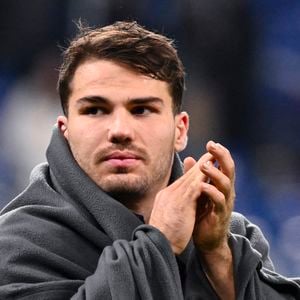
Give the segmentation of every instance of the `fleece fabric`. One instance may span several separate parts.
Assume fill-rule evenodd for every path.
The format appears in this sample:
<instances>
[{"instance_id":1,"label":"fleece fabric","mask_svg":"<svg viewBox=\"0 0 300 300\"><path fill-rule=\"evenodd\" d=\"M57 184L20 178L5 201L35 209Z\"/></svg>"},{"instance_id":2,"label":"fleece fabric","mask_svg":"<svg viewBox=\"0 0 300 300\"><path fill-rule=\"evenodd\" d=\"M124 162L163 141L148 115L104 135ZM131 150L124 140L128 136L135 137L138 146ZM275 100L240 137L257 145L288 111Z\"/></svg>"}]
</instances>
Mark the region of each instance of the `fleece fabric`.
<instances>
[{"instance_id":1,"label":"fleece fabric","mask_svg":"<svg viewBox=\"0 0 300 300\"><path fill-rule=\"evenodd\" d=\"M185 251L178 258L173 254L169 243L163 234L155 228L145 224L134 214L120 203L103 192L82 170L73 158L67 142L56 126L47 153L47 162L36 167L32 172L29 187L2 210L0 220L0 299L56 300L54 299L118 299L126 300L141 299L145 300L156 299L174 300L191 299L219 299L206 277L196 250L191 241ZM229 241L233 254L237 299L300 299L299 279L288 279L275 273L268 252L268 245L259 228L237 213L233 213ZM171 182L182 175L181 163L177 155L173 165Z\"/></svg>"}]
</instances>

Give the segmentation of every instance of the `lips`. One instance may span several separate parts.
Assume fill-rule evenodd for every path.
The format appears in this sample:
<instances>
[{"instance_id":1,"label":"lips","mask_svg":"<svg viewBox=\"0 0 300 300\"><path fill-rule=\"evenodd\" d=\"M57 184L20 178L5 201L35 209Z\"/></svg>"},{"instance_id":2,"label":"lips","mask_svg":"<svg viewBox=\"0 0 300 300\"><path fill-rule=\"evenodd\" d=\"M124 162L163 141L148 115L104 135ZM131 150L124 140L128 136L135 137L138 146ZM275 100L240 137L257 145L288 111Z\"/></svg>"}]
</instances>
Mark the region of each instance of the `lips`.
<instances>
[{"instance_id":1,"label":"lips","mask_svg":"<svg viewBox=\"0 0 300 300\"><path fill-rule=\"evenodd\" d=\"M139 155L129 152L116 151L105 156L104 158L104 162L108 163L110 166L114 167L118 167L127 168L135 166L142 158Z\"/></svg>"},{"instance_id":2,"label":"lips","mask_svg":"<svg viewBox=\"0 0 300 300\"><path fill-rule=\"evenodd\" d=\"M128 152L124 152L116 151L118 152L114 152L106 156L104 160L109 160L114 159L118 160L135 159L141 159L138 155Z\"/></svg>"}]
</instances>

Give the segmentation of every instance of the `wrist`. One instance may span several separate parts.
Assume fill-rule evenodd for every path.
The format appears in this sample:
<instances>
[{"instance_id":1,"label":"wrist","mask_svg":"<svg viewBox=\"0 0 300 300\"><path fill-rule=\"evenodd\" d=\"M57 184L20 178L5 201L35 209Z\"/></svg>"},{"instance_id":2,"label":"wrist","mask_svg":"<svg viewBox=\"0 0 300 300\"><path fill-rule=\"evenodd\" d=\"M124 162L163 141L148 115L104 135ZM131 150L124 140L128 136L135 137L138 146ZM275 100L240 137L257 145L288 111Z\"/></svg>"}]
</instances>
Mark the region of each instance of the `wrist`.
<instances>
[{"instance_id":1,"label":"wrist","mask_svg":"<svg viewBox=\"0 0 300 300\"><path fill-rule=\"evenodd\" d=\"M209 250L205 249L198 250L199 257L204 270L207 276L211 279L231 277L233 274L233 258L231 250L226 239L226 242L222 243L218 247Z\"/></svg>"},{"instance_id":2,"label":"wrist","mask_svg":"<svg viewBox=\"0 0 300 300\"><path fill-rule=\"evenodd\" d=\"M216 247L212 249L198 249L198 252L203 265L207 272L210 273L220 272L221 271L227 273L229 270L232 271L233 263L233 259L232 252L230 248L227 240L222 243Z\"/></svg>"},{"instance_id":3,"label":"wrist","mask_svg":"<svg viewBox=\"0 0 300 300\"><path fill-rule=\"evenodd\" d=\"M198 250L199 259L200 259L203 270L212 286L215 290L221 299L235 299L234 275L233 260L233 256L230 248L228 243L222 245L209 251L205 250Z\"/></svg>"},{"instance_id":4,"label":"wrist","mask_svg":"<svg viewBox=\"0 0 300 300\"><path fill-rule=\"evenodd\" d=\"M213 246L215 247L198 247L196 246L197 249L199 254L204 258L221 258L227 258L232 257L232 253L230 247L228 243L228 239L227 239L217 244Z\"/></svg>"},{"instance_id":5,"label":"wrist","mask_svg":"<svg viewBox=\"0 0 300 300\"><path fill-rule=\"evenodd\" d=\"M199 252L205 254L215 253L219 253L223 251L227 251L230 250L228 242L229 235L225 232L221 234L223 235L218 235L217 237L213 236L210 237L205 239L204 241L198 240L194 238L194 242L195 246L198 251Z\"/></svg>"}]
</instances>

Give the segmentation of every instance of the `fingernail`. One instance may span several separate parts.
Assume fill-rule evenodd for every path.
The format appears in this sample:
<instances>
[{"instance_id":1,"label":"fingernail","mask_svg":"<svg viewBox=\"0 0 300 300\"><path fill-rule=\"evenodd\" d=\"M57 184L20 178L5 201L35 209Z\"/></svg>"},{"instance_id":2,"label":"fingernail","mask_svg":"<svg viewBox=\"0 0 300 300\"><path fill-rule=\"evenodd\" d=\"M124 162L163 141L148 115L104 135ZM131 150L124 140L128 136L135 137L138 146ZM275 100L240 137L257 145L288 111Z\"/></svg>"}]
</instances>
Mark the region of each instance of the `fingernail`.
<instances>
[{"instance_id":1,"label":"fingernail","mask_svg":"<svg viewBox=\"0 0 300 300\"><path fill-rule=\"evenodd\" d=\"M207 170L210 168L211 164L211 162L210 161L206 161L203 165L203 168Z\"/></svg>"},{"instance_id":2,"label":"fingernail","mask_svg":"<svg viewBox=\"0 0 300 300\"><path fill-rule=\"evenodd\" d=\"M211 147L212 150L217 150L219 147L219 149L222 148L222 145L219 143L212 142Z\"/></svg>"},{"instance_id":3,"label":"fingernail","mask_svg":"<svg viewBox=\"0 0 300 300\"><path fill-rule=\"evenodd\" d=\"M216 150L216 143L212 141L211 144L211 146L212 150Z\"/></svg>"}]
</instances>

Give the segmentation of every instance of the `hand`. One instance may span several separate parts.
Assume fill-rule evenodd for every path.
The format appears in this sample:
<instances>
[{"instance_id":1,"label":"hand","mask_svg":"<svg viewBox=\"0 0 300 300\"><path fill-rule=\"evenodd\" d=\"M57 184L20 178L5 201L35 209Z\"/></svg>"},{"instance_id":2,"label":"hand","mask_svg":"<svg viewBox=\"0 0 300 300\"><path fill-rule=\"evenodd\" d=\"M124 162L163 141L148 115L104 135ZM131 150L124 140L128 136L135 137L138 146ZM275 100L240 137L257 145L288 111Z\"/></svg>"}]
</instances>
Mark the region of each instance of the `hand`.
<instances>
[{"instance_id":1,"label":"hand","mask_svg":"<svg viewBox=\"0 0 300 300\"><path fill-rule=\"evenodd\" d=\"M158 193L155 199L149 222L149 224L159 229L164 234L171 244L172 249L175 254L179 254L184 250L191 238L194 230L197 210L197 202L202 192L204 183L207 179L207 176L199 169L205 163L213 160L213 154L207 153L191 166L188 161L183 163L186 164L185 169L189 169L185 174L173 183Z\"/></svg>"},{"instance_id":2,"label":"hand","mask_svg":"<svg viewBox=\"0 0 300 300\"><path fill-rule=\"evenodd\" d=\"M235 288L233 266L233 259L231 251L229 247L227 237L229 224L235 196L234 182L235 178L234 162L228 150L219 144L210 141L207 144L207 152L212 155L213 159L208 161L204 161L200 166L201 172L206 175L209 180L203 183L202 192L198 201L195 226L193 233L193 237L194 243L201 256L202 265L208 279L220 298L228 300L235 299ZM194 167L196 161L190 157L185 160L185 172ZM212 161L218 163L218 167L213 166Z\"/></svg>"},{"instance_id":3,"label":"hand","mask_svg":"<svg viewBox=\"0 0 300 300\"><path fill-rule=\"evenodd\" d=\"M228 248L227 238L230 218L233 208L235 193L234 183L235 179L235 171L234 162L228 150L223 146L211 141L207 143L207 150L208 152L218 164L218 168L209 160L201 159L200 171L209 178L210 182L204 183L203 182L202 193L198 202L195 225L193 233L193 238L196 248L201 252L205 253L214 251L214 250ZM186 171L194 166L195 162L190 159L186 164Z\"/></svg>"}]
</instances>

